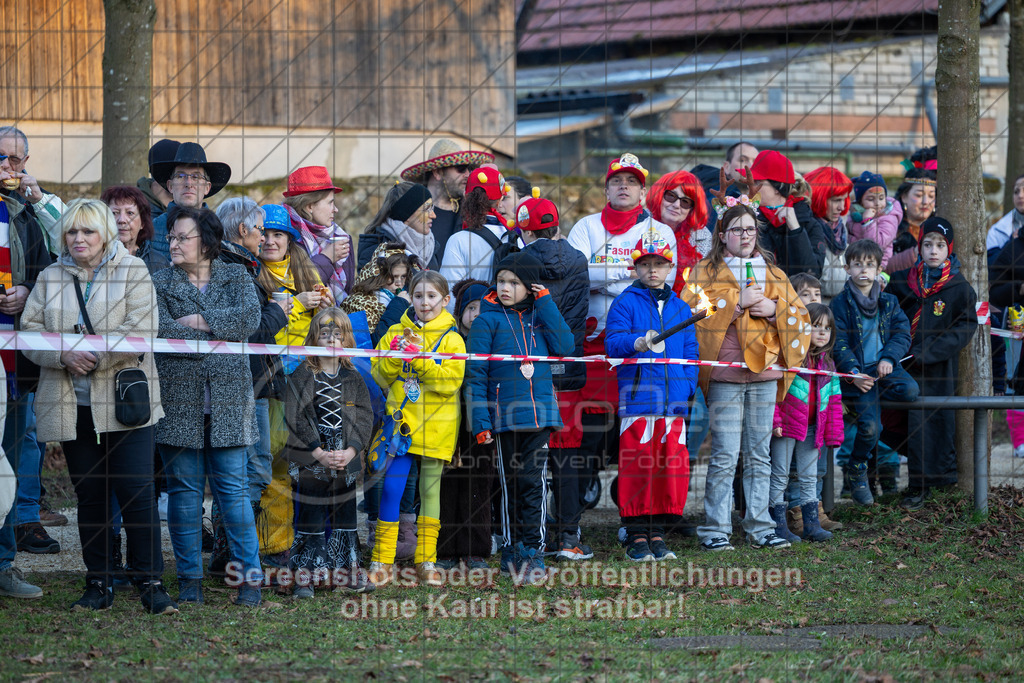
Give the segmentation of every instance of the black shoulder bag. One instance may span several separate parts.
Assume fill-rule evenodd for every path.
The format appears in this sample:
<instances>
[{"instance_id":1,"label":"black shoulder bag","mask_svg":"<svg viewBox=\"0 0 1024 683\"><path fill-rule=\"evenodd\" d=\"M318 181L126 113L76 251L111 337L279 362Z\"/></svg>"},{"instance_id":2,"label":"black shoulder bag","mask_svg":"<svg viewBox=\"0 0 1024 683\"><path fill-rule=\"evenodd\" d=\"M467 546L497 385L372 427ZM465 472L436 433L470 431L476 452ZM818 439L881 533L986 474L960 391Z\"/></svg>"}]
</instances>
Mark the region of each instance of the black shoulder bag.
<instances>
[{"instance_id":1,"label":"black shoulder bag","mask_svg":"<svg viewBox=\"0 0 1024 683\"><path fill-rule=\"evenodd\" d=\"M118 422L130 427L140 427L148 423L151 417L150 395L148 378L141 367L120 369L114 376L114 394L115 416ZM74 275L74 284L81 313L87 332L91 335L95 335L88 313L78 277ZM143 359L141 354L139 358L140 366Z\"/></svg>"}]
</instances>

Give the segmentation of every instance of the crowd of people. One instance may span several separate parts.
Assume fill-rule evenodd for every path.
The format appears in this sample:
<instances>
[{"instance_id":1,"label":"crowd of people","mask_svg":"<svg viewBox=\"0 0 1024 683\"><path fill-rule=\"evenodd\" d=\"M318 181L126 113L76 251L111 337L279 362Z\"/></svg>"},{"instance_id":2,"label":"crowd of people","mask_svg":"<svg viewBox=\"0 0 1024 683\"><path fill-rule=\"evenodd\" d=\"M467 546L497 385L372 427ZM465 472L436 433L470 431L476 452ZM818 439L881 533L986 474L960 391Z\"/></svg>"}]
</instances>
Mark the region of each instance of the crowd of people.
<instances>
[{"instance_id":1,"label":"crowd of people","mask_svg":"<svg viewBox=\"0 0 1024 683\"><path fill-rule=\"evenodd\" d=\"M710 433L710 451L698 543L704 551L733 550L732 512L739 502L744 541L758 548L778 549L799 541L827 541L840 526L821 507L821 489L830 448L844 469L844 493L860 506L897 491L901 455L907 459L909 483L900 504L914 510L958 478L949 411L882 412L879 401L953 394L958 353L976 332L975 291L959 272L953 225L935 213L935 149L919 150L892 198L882 176L869 169L853 179L832 166L798 174L785 154L741 142L729 148L722 168L702 166L653 178L631 152L610 161L603 179L607 205L570 226L560 224L558 208L522 178L503 176L492 155L439 140L425 161L404 170L355 247L335 219L337 186L323 166L291 172L281 203L260 205L244 196L206 205L230 181L231 169L193 142L159 141L149 150L150 177L65 204L27 172L28 138L15 127L0 128L0 323L4 329L203 341L245 341L325 348L323 353L260 354L95 352L75 348L2 353L8 396L3 447L18 478L18 498L0 530L0 596L31 599L43 594L12 566L16 551L60 552L43 525L40 484L41 442L61 442L76 495L86 588L74 609L108 609L117 589L135 587L146 610L161 615L204 600L204 575L234 578L236 605L259 606L262 587L275 583L304 599L326 588L368 593L395 580L397 562L412 561L421 584L442 585L446 570L498 566L521 582L539 581L550 558L571 562L594 558L579 525L597 470L617 459L613 498L618 506L624 555L635 562L676 559L666 539L686 508L692 459ZM993 305L1010 312L1024 297L1024 175L1015 185L1015 209L989 233ZM165 588L158 501L164 491L178 594L173 600ZM212 492L212 551L204 568L204 496ZM369 521L365 545L357 526L359 492ZM555 356L558 361L487 360L491 356ZM377 349L372 358L344 354L350 348ZM594 354L610 362L573 361Z\"/></svg>"}]
</instances>

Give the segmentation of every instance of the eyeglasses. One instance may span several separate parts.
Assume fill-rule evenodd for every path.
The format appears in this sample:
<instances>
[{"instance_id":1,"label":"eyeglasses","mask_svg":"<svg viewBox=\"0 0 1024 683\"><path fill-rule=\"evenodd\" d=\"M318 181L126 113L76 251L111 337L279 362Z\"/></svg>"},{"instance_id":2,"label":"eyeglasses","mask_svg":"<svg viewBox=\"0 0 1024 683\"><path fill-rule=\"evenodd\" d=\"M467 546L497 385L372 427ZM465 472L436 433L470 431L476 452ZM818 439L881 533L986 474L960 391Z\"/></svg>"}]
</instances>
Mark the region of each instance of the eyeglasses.
<instances>
[{"instance_id":1,"label":"eyeglasses","mask_svg":"<svg viewBox=\"0 0 1024 683\"><path fill-rule=\"evenodd\" d=\"M195 234L188 236L181 236L173 234L169 234L167 238L168 244L172 245L176 243L182 243L190 241L197 238L199 234Z\"/></svg>"},{"instance_id":2,"label":"eyeglasses","mask_svg":"<svg viewBox=\"0 0 1024 683\"><path fill-rule=\"evenodd\" d=\"M25 158L12 155L0 155L0 163L9 159L11 167L20 166L25 162Z\"/></svg>"},{"instance_id":3,"label":"eyeglasses","mask_svg":"<svg viewBox=\"0 0 1024 683\"><path fill-rule=\"evenodd\" d=\"M191 174L180 172L172 175L171 180L181 183L185 183L189 181L197 185L210 182L208 177L204 174L199 174L195 173Z\"/></svg>"},{"instance_id":4,"label":"eyeglasses","mask_svg":"<svg viewBox=\"0 0 1024 683\"><path fill-rule=\"evenodd\" d=\"M473 166L468 164L458 164L460 165L455 165L450 168L454 168L458 174L464 174L469 172L473 170Z\"/></svg>"},{"instance_id":5,"label":"eyeglasses","mask_svg":"<svg viewBox=\"0 0 1024 683\"><path fill-rule=\"evenodd\" d=\"M751 226L747 227L734 227L726 229L726 232L735 237L746 236L752 236L756 235L758 230L756 226Z\"/></svg>"},{"instance_id":6,"label":"eyeglasses","mask_svg":"<svg viewBox=\"0 0 1024 683\"><path fill-rule=\"evenodd\" d=\"M257 230L260 234L261 235L265 235L265 227L262 225L254 225L256 224L249 226L253 229Z\"/></svg>"},{"instance_id":7,"label":"eyeglasses","mask_svg":"<svg viewBox=\"0 0 1024 683\"><path fill-rule=\"evenodd\" d=\"M688 197L681 194L678 195L672 191L668 191L663 196L663 201L669 205L679 202L683 208L692 208L693 204L692 200Z\"/></svg>"}]
</instances>

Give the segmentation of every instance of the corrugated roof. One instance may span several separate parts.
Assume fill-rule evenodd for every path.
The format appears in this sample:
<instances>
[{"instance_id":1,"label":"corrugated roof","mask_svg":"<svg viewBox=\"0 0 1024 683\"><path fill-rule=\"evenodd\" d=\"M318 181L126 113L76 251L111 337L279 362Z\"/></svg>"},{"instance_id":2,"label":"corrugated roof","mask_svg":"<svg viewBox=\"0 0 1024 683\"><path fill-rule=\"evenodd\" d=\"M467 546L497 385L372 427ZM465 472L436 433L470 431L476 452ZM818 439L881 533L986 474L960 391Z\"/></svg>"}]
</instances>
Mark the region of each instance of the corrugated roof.
<instances>
[{"instance_id":1,"label":"corrugated roof","mask_svg":"<svg viewBox=\"0 0 1024 683\"><path fill-rule=\"evenodd\" d=\"M618 43L704 36L709 34L754 33L785 30L798 32L803 28L847 23L856 20L881 20L914 14L935 14L940 0L601 0L538 0L520 41L519 51L577 48L600 43Z\"/></svg>"}]
</instances>

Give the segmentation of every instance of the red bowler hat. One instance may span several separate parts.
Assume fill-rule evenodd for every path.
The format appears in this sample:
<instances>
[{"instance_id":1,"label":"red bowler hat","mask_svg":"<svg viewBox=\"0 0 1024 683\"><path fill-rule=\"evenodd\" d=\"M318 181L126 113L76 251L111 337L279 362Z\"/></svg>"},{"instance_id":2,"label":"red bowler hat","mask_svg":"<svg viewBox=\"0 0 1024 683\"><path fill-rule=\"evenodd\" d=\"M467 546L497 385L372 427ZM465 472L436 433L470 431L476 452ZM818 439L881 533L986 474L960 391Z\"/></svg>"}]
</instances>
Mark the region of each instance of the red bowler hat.
<instances>
[{"instance_id":1,"label":"red bowler hat","mask_svg":"<svg viewBox=\"0 0 1024 683\"><path fill-rule=\"evenodd\" d=\"M312 192L327 190L333 190L335 194L342 192L341 188L335 186L326 168L322 166L310 166L297 169L288 176L288 189L283 193L283 197L291 197Z\"/></svg>"}]
</instances>

